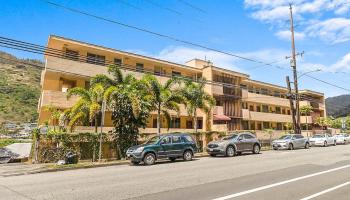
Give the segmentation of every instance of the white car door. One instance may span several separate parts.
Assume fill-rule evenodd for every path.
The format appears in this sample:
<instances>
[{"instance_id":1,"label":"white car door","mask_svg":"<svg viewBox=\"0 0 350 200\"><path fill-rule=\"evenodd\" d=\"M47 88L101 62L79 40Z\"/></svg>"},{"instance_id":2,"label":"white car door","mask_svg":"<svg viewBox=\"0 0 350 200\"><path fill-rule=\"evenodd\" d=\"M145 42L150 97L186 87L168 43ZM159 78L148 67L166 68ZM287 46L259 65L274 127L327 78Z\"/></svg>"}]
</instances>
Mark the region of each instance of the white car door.
<instances>
[{"instance_id":1,"label":"white car door","mask_svg":"<svg viewBox=\"0 0 350 200\"><path fill-rule=\"evenodd\" d=\"M328 134L326 134L327 139L327 143L330 144L334 144L334 139L332 135Z\"/></svg>"}]
</instances>

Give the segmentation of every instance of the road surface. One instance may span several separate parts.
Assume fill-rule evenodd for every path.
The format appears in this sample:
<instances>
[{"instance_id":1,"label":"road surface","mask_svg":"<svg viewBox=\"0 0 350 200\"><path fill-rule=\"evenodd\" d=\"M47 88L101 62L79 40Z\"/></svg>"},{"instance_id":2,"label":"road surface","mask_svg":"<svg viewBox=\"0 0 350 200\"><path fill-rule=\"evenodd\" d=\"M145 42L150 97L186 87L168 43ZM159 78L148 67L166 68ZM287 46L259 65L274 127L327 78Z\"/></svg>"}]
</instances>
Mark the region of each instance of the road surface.
<instances>
[{"instance_id":1,"label":"road surface","mask_svg":"<svg viewBox=\"0 0 350 200\"><path fill-rule=\"evenodd\" d=\"M340 145L333 147L314 147L308 150L303 149L291 151L273 151L263 152L258 155L244 155L231 158L220 157L214 158L207 157L188 162L178 161L174 163L166 161L153 166L131 166L127 165L75 170L0 178L0 199L97 199L145 199L154 200L161 199L174 200L182 199L187 200L206 199L211 200L240 199L282 199L286 200L293 199L329 199L346 200L350 199L350 145Z\"/></svg>"}]
</instances>

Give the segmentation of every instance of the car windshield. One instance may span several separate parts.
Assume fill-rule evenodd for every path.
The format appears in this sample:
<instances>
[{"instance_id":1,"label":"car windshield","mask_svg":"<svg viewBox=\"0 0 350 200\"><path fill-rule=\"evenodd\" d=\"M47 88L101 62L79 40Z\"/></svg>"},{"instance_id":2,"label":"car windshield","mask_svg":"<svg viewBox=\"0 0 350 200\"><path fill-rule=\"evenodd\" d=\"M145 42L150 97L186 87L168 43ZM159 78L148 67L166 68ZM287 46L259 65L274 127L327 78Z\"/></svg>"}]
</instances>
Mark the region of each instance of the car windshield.
<instances>
[{"instance_id":1,"label":"car windshield","mask_svg":"<svg viewBox=\"0 0 350 200\"><path fill-rule=\"evenodd\" d=\"M223 140L228 140L235 139L238 135L237 134L233 134L233 135L226 136L221 139Z\"/></svg>"},{"instance_id":2,"label":"car windshield","mask_svg":"<svg viewBox=\"0 0 350 200\"><path fill-rule=\"evenodd\" d=\"M314 135L313 138L322 138L326 136L318 134L316 135Z\"/></svg>"},{"instance_id":3,"label":"car windshield","mask_svg":"<svg viewBox=\"0 0 350 200\"><path fill-rule=\"evenodd\" d=\"M157 143L157 141L161 138L159 136L155 136L149 139L149 140L144 143L145 144L153 144Z\"/></svg>"},{"instance_id":4,"label":"car windshield","mask_svg":"<svg viewBox=\"0 0 350 200\"><path fill-rule=\"evenodd\" d=\"M292 136L290 135L285 135L279 138L282 140L286 140L291 139Z\"/></svg>"}]
</instances>

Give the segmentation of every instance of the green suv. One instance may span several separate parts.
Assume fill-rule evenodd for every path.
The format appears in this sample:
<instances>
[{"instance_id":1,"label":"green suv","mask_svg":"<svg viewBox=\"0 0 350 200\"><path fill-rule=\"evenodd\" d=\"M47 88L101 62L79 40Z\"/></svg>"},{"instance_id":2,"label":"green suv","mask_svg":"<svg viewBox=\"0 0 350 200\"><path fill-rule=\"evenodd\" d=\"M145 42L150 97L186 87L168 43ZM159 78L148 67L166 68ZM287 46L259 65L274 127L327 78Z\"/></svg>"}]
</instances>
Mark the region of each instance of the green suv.
<instances>
[{"instance_id":1,"label":"green suv","mask_svg":"<svg viewBox=\"0 0 350 200\"><path fill-rule=\"evenodd\" d=\"M186 161L191 161L195 152L196 154L197 148L196 143L192 136L188 134L177 133L173 134L166 134L159 136L155 136L151 138L146 142L144 144L131 147L127 150L126 154L128 159L130 159L132 164L138 164L142 162L146 165L152 165L159 159L168 159L174 162L178 158L182 158Z\"/></svg>"}]
</instances>

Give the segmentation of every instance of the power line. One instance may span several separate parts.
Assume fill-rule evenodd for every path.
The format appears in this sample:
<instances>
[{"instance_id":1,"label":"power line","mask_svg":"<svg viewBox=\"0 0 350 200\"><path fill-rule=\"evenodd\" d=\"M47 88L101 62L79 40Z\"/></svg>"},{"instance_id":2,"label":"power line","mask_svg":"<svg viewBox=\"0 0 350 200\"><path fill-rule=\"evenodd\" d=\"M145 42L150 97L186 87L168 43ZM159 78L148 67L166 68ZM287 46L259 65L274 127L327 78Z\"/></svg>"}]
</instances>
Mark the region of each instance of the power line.
<instances>
[{"instance_id":1,"label":"power line","mask_svg":"<svg viewBox=\"0 0 350 200\"><path fill-rule=\"evenodd\" d=\"M128 2L122 0L118 0L118 2L123 3L121 4L127 5L127 6L141 11L142 9L132 4L131 4Z\"/></svg>"},{"instance_id":2,"label":"power line","mask_svg":"<svg viewBox=\"0 0 350 200\"><path fill-rule=\"evenodd\" d=\"M71 12L76 13L90 17L104 21L126 27L132 29L133 29L150 34L160 37L175 41L181 43L200 48L216 52L230 56L253 62L267 65L272 66L271 64L263 62L258 60L245 57L228 52L216 49L199 44L192 42L176 38L172 36L159 33L146 29L131 25L114 20L92 14L73 8L65 6L60 4L45 0L40 0L46 3L54 6Z\"/></svg>"},{"instance_id":3,"label":"power line","mask_svg":"<svg viewBox=\"0 0 350 200\"><path fill-rule=\"evenodd\" d=\"M25 51L29 52L43 55L47 55L60 58L67 58L64 56L65 52L61 50L47 47L39 45L21 41L3 37L0 36L0 46L1 46L18 50ZM317 78L308 76L309 77L319 81L333 86L347 91L350 91L350 90L325 81ZM88 58L88 57L83 55L79 55L78 60L80 62L87 62ZM128 70L134 70L135 66L128 65L124 64L120 66ZM106 61L102 63L97 63L100 65L111 65L116 63L110 61ZM222 83L220 84L226 87L239 87L236 85L226 83ZM144 71L147 73L154 73L154 71ZM218 84L218 82L213 82L213 84ZM286 68L281 67L278 69L284 69ZM168 76L171 77L171 75Z\"/></svg>"},{"instance_id":4,"label":"power line","mask_svg":"<svg viewBox=\"0 0 350 200\"><path fill-rule=\"evenodd\" d=\"M201 8L198 7L192 4L191 4L184 0L177 0L180 2L193 9L203 13L208 13L206 11Z\"/></svg>"},{"instance_id":5,"label":"power line","mask_svg":"<svg viewBox=\"0 0 350 200\"><path fill-rule=\"evenodd\" d=\"M182 13L178 11L171 8L166 7L154 2L151 0L146 0L148 3L160 8L164 10L166 10L173 13L178 15L182 15Z\"/></svg>"}]
</instances>

